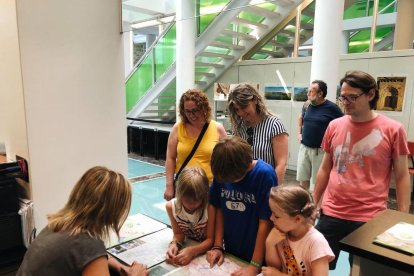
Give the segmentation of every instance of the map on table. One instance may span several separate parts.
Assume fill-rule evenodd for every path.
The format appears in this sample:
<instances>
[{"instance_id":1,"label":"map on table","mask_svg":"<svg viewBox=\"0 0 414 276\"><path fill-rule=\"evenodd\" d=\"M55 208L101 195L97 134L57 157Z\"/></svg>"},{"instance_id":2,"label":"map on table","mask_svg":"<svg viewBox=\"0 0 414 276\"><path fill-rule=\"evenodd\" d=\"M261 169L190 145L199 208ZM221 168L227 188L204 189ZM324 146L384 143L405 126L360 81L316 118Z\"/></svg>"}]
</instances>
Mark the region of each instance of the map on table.
<instances>
[{"instance_id":1,"label":"map on table","mask_svg":"<svg viewBox=\"0 0 414 276\"><path fill-rule=\"evenodd\" d=\"M107 252L123 262L130 265L135 261L144 264L149 268L162 262L165 260L166 252L173 235L172 229L168 228L165 228L161 230L136 239L131 240L107 249Z\"/></svg>"},{"instance_id":2,"label":"map on table","mask_svg":"<svg viewBox=\"0 0 414 276\"><path fill-rule=\"evenodd\" d=\"M120 231L120 235L119 240L115 233L111 231L109 239L105 242L106 248L112 247L118 244L155 232L168 227L167 225L140 213L133 215L128 217L125 221Z\"/></svg>"},{"instance_id":3,"label":"map on table","mask_svg":"<svg viewBox=\"0 0 414 276\"><path fill-rule=\"evenodd\" d=\"M212 269L206 259L206 255L205 254L198 257L192 261L186 266L181 267L174 270L164 275L174 276L172 275L181 276L205 276L209 275L220 276L229 275L234 272L246 265L246 263L239 259L233 256L229 255L225 255L224 263L221 266L215 265Z\"/></svg>"}]
</instances>

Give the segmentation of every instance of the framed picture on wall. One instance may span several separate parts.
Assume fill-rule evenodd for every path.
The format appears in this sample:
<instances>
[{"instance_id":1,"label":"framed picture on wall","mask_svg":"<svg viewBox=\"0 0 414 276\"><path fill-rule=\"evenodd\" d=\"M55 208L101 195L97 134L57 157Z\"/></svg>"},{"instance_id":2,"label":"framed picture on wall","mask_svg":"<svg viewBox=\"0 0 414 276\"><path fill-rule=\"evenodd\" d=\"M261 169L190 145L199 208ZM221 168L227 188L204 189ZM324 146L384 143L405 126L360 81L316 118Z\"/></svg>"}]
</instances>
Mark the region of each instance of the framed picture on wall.
<instances>
[{"instance_id":1,"label":"framed picture on wall","mask_svg":"<svg viewBox=\"0 0 414 276\"><path fill-rule=\"evenodd\" d=\"M295 86L293 90L294 95L293 98L294 101L298 101L303 102L307 101L308 97L307 96L308 90L308 86Z\"/></svg>"},{"instance_id":2,"label":"framed picture on wall","mask_svg":"<svg viewBox=\"0 0 414 276\"><path fill-rule=\"evenodd\" d=\"M383 77L377 77L377 84L379 91L379 98L377 104L377 110L386 111L402 112L405 94L406 82L406 76L385 76Z\"/></svg>"},{"instance_id":3,"label":"framed picture on wall","mask_svg":"<svg viewBox=\"0 0 414 276\"><path fill-rule=\"evenodd\" d=\"M269 84L265 84L264 89L264 95L267 100L291 100L292 94L292 87L290 86L286 86Z\"/></svg>"}]
</instances>

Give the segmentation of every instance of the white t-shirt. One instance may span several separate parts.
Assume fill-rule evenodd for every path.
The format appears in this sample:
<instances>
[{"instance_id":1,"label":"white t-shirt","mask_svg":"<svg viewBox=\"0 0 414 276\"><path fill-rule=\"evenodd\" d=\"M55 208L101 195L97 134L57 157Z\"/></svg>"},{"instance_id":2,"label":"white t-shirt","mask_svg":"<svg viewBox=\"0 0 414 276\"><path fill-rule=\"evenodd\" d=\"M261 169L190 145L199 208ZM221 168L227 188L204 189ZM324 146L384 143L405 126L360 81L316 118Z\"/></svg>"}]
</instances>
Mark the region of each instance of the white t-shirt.
<instances>
[{"instance_id":1,"label":"white t-shirt","mask_svg":"<svg viewBox=\"0 0 414 276\"><path fill-rule=\"evenodd\" d=\"M177 214L177 201L175 197L172 201L172 210L173 216L184 235L189 238L193 239L197 241L202 241L206 239L207 229L207 224L208 218L207 207L201 212L195 212L192 214L187 213L183 207L178 209L181 211Z\"/></svg>"}]
</instances>

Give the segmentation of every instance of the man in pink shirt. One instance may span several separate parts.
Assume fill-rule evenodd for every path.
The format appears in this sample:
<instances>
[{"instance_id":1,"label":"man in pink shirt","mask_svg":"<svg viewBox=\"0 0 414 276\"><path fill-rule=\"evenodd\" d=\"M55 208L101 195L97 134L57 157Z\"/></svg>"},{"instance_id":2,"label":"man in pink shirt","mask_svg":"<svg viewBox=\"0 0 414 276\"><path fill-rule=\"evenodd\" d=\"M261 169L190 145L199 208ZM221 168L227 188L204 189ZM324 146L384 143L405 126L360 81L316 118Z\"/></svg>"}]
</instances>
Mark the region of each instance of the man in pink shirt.
<instances>
[{"instance_id":1,"label":"man in pink shirt","mask_svg":"<svg viewBox=\"0 0 414 276\"><path fill-rule=\"evenodd\" d=\"M379 92L374 77L362 71L350 71L340 80L341 90L341 95L337 98L344 107L345 116L332 121L328 126L322 142L322 148L324 152L323 160L316 178L316 186L314 192L315 202L319 202L323 196L321 207L322 212L316 228L324 235L337 258L330 263L330 269L335 269L339 251L339 241L343 238L387 208L387 200L392 172L394 173L398 207L399 211L408 212L410 204L410 189L407 158L409 153L406 138L406 133L402 124L380 114L374 112L379 96Z\"/></svg>"}]
</instances>

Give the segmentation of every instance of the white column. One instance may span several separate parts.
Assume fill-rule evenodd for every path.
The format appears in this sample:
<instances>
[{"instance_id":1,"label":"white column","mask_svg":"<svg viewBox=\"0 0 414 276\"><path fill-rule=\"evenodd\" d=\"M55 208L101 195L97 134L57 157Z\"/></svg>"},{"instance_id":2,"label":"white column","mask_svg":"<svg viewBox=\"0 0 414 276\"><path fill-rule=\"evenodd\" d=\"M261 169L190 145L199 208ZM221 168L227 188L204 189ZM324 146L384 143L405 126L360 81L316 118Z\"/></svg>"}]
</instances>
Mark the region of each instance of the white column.
<instances>
[{"instance_id":1,"label":"white column","mask_svg":"<svg viewBox=\"0 0 414 276\"><path fill-rule=\"evenodd\" d=\"M130 74L133 67L134 66L133 61L133 30L130 28L129 24L124 24L124 30L122 34L123 38L124 54L124 76L126 77Z\"/></svg>"},{"instance_id":2,"label":"white column","mask_svg":"<svg viewBox=\"0 0 414 276\"><path fill-rule=\"evenodd\" d=\"M195 10L194 1L186 0L177 0L176 17L176 81L177 113L179 109L178 106L179 100L183 92L194 87L195 81L195 39L196 35L195 17L194 18Z\"/></svg>"},{"instance_id":3,"label":"white column","mask_svg":"<svg viewBox=\"0 0 414 276\"><path fill-rule=\"evenodd\" d=\"M7 73L0 83L0 114L2 119L7 118L7 125L0 124L0 131L5 131L2 135L5 139L8 155L18 154L28 160L30 181L37 230L43 229L47 222L46 215L58 211L65 204L74 185L83 173L92 166L101 165L117 170L127 176L127 156L123 51L123 40L120 31L120 2L114 1L88 0L87 6L84 0L61 1L49 0L0 0L0 18L9 22L0 24L0 73ZM9 48L9 57L3 59L3 47ZM1 110L4 104L10 105L6 110Z\"/></svg>"},{"instance_id":4,"label":"white column","mask_svg":"<svg viewBox=\"0 0 414 276\"><path fill-rule=\"evenodd\" d=\"M393 48L394 50L407 49L413 49L414 31L414 0L399 0L397 8L397 20L395 26L394 43Z\"/></svg>"},{"instance_id":5,"label":"white column","mask_svg":"<svg viewBox=\"0 0 414 276\"><path fill-rule=\"evenodd\" d=\"M348 52L350 36L350 32L348 31L342 31L342 37L341 35L342 40L340 53L343 54L347 54Z\"/></svg>"},{"instance_id":6,"label":"white column","mask_svg":"<svg viewBox=\"0 0 414 276\"><path fill-rule=\"evenodd\" d=\"M313 46L311 73L311 81L318 79L325 81L328 86L328 93L327 98L332 101L335 101L336 93L336 88L338 84L339 64L339 58L342 40L342 22L344 7L344 0L338 0L334 1L330 0L316 0Z\"/></svg>"}]
</instances>

